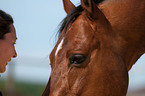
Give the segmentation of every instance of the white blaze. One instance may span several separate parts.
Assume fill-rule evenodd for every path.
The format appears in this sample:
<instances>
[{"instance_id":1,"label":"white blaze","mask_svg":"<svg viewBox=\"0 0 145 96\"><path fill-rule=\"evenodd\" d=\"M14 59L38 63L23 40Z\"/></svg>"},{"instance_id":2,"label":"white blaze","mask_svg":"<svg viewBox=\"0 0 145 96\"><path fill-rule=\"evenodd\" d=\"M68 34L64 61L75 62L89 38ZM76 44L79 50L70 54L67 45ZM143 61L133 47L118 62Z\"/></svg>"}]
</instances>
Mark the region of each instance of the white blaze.
<instances>
[{"instance_id":1,"label":"white blaze","mask_svg":"<svg viewBox=\"0 0 145 96\"><path fill-rule=\"evenodd\" d=\"M55 57L57 55L60 49L62 49L62 47L64 39L62 39L57 48L55 53Z\"/></svg>"}]
</instances>

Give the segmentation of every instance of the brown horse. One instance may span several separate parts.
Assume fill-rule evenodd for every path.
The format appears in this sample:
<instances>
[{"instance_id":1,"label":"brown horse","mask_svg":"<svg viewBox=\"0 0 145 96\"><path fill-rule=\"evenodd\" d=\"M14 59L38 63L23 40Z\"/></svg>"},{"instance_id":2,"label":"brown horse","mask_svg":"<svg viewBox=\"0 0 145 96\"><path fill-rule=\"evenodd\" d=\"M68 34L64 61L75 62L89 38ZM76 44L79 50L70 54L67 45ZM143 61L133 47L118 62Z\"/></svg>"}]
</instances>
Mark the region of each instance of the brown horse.
<instances>
[{"instance_id":1,"label":"brown horse","mask_svg":"<svg viewBox=\"0 0 145 96\"><path fill-rule=\"evenodd\" d=\"M126 96L127 91L128 87L128 72L141 55L145 53L145 0L85 0L81 0L81 6L76 7L72 4L70 0L63 0L64 8L67 14L68 14L63 23L60 29L59 39L57 43L50 56L51 64L52 69L50 79L44 92L42 96Z\"/></svg>"}]
</instances>

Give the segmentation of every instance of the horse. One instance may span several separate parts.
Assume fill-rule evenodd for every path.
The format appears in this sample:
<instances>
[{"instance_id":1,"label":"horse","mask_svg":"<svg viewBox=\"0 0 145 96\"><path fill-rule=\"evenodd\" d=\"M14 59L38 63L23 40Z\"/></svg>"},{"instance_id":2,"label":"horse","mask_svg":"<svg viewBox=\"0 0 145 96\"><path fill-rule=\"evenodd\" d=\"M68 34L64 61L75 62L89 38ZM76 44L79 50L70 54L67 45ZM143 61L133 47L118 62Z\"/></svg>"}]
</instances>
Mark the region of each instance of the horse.
<instances>
[{"instance_id":1,"label":"horse","mask_svg":"<svg viewBox=\"0 0 145 96\"><path fill-rule=\"evenodd\" d=\"M129 79L128 76L128 72L136 61L145 53L145 0L81 0L81 4L77 7L69 0L63 0L64 9L67 14L66 18L64 19L59 31L59 38L55 46L50 55L51 69L52 67L50 78L46 87L42 95L43 96L126 96L128 88Z\"/></svg>"}]
</instances>

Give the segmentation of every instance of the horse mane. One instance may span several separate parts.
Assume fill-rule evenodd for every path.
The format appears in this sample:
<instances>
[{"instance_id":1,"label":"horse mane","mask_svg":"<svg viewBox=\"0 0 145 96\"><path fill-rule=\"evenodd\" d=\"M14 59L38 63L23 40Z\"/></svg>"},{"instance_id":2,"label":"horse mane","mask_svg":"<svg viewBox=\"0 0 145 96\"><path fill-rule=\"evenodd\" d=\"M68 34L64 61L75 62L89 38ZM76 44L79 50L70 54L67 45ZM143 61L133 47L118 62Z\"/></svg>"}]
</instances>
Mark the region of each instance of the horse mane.
<instances>
[{"instance_id":1,"label":"horse mane","mask_svg":"<svg viewBox=\"0 0 145 96\"><path fill-rule=\"evenodd\" d=\"M78 6L72 10L71 11L65 18L61 21L59 30L58 31L58 36L60 36L60 35L64 29L64 33L66 33L66 31L77 18L81 13L83 11L84 11L83 7L80 5ZM96 4L97 5L104 1L105 0L94 0Z\"/></svg>"}]
</instances>

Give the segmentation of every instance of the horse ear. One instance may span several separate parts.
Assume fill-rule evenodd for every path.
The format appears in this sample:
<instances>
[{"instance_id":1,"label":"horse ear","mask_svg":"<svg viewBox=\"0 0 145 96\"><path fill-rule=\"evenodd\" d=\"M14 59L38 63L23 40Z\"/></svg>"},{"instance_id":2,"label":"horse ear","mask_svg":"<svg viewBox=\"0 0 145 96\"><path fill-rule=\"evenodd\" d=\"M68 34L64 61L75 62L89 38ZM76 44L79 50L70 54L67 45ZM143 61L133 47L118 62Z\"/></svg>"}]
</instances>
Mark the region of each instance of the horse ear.
<instances>
[{"instance_id":1,"label":"horse ear","mask_svg":"<svg viewBox=\"0 0 145 96\"><path fill-rule=\"evenodd\" d=\"M81 5L91 16L92 17L95 19L96 18L98 18L98 14L100 11L97 7L97 5L96 5L94 0L81 0Z\"/></svg>"},{"instance_id":2,"label":"horse ear","mask_svg":"<svg viewBox=\"0 0 145 96\"><path fill-rule=\"evenodd\" d=\"M68 14L71 10L75 8L75 5L69 0L63 0L63 4L65 12Z\"/></svg>"}]
</instances>

